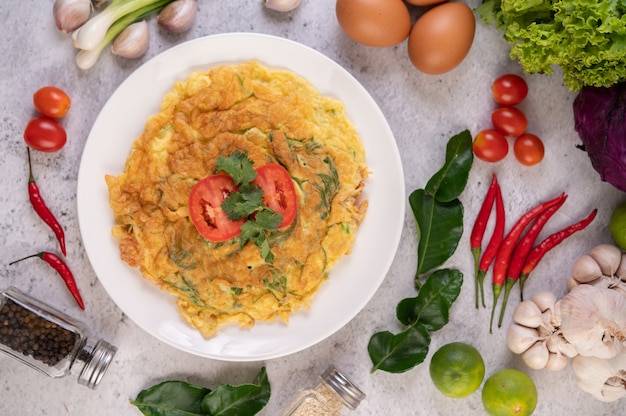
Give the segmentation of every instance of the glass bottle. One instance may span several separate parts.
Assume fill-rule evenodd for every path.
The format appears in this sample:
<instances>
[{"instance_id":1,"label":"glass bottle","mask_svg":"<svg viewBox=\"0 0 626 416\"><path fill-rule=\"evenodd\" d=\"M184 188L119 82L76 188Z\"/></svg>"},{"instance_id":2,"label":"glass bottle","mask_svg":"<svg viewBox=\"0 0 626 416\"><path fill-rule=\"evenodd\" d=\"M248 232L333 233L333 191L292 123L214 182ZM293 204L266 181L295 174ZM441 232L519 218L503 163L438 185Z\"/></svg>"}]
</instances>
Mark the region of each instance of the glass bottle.
<instances>
[{"instance_id":1,"label":"glass bottle","mask_svg":"<svg viewBox=\"0 0 626 416\"><path fill-rule=\"evenodd\" d=\"M315 388L305 390L299 393L287 407L279 416L338 416L346 414L348 410L355 410L360 403L366 396L357 386L333 366L330 366L325 372L320 375L320 382Z\"/></svg>"},{"instance_id":2,"label":"glass bottle","mask_svg":"<svg viewBox=\"0 0 626 416\"><path fill-rule=\"evenodd\" d=\"M79 384L95 389L101 380L118 349L104 340L96 340L89 337L86 329L82 323L14 288L10 287L0 293L0 350L21 362L53 378L63 377L71 373L77 374Z\"/></svg>"}]
</instances>

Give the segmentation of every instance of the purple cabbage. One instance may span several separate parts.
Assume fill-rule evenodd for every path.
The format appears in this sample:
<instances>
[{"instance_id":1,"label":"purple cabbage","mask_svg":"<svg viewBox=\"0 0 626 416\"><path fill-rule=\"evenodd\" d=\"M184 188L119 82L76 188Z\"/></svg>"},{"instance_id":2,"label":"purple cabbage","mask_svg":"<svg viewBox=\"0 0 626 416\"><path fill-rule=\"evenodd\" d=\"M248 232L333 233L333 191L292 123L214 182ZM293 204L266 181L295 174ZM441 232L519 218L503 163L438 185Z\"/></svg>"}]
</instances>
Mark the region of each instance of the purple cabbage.
<instances>
[{"instance_id":1,"label":"purple cabbage","mask_svg":"<svg viewBox=\"0 0 626 416\"><path fill-rule=\"evenodd\" d=\"M622 82L609 87L597 87L585 86L579 92L573 103L575 127L583 143L582 147L587 153L594 169L599 173L602 180L611 184L619 190L626 192L626 82Z\"/></svg>"}]
</instances>

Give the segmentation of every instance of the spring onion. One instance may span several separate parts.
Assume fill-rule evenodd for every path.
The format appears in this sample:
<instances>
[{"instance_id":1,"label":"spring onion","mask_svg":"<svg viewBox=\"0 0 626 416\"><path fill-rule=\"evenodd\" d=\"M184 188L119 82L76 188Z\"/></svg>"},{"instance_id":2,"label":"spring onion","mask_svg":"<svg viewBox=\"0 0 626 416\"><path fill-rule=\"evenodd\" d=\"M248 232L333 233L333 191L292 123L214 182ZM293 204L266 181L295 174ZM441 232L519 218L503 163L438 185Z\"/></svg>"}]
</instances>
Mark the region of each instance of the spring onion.
<instances>
[{"instance_id":1,"label":"spring onion","mask_svg":"<svg viewBox=\"0 0 626 416\"><path fill-rule=\"evenodd\" d=\"M89 20L84 26L79 29L73 38L74 43L77 48L81 49L76 57L76 63L80 69L89 69L95 64L105 47L130 24L143 19L161 9L174 0L129 0L114 0L103 12ZM93 21L100 18L109 8L116 7L121 9L123 4L124 10L128 10L128 3L138 5L143 4L143 6L129 11L113 22L108 25L102 37L98 39L98 43L90 48L85 47L84 38L90 33L88 45L91 46L91 41L96 38L96 33L93 28L86 27ZM111 11L103 20L99 20L95 23L102 28L111 19L112 13ZM81 45L81 35L83 40Z\"/></svg>"},{"instance_id":2,"label":"spring onion","mask_svg":"<svg viewBox=\"0 0 626 416\"><path fill-rule=\"evenodd\" d=\"M94 50L101 46L102 41L107 37L107 33L112 26L119 20L133 13L146 7L156 6L158 4L163 5L171 2L171 0L164 2L160 0L113 0L102 12L93 17L80 27L75 38L75 45L78 49L85 50Z\"/></svg>"}]
</instances>

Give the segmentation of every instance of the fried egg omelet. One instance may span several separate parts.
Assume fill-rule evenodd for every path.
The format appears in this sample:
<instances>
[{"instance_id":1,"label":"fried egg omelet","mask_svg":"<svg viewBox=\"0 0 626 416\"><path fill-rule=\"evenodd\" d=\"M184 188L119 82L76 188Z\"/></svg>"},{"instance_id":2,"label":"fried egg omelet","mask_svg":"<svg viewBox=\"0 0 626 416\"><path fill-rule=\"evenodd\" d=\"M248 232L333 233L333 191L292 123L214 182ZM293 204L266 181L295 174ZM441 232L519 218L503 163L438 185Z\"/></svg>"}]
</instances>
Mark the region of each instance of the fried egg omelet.
<instances>
[{"instance_id":1,"label":"fried egg omelet","mask_svg":"<svg viewBox=\"0 0 626 416\"><path fill-rule=\"evenodd\" d=\"M366 213L368 202L360 197L368 174L364 148L354 127L345 115L343 104L335 99L323 96L305 79L287 70L270 69L255 61L215 67L205 72L192 73L185 81L178 81L162 101L160 111L148 119L143 132L134 142L123 171L118 176L106 175L106 180L115 221L112 233L119 241L121 257L130 267L138 268L144 277L176 297L179 310L189 324L208 338L225 325L235 324L248 329L257 321L288 321L291 313L309 308L317 290L328 279L330 267L351 250L359 227ZM190 220L188 202L191 189L199 180L216 173L216 159L230 156L235 151L245 152L256 168L269 163L278 163L287 169L295 185L297 196L296 220L288 227L269 234L268 240L275 259L270 263L265 262L257 246L249 242L242 245L237 238L216 244L203 238Z\"/></svg>"}]
</instances>

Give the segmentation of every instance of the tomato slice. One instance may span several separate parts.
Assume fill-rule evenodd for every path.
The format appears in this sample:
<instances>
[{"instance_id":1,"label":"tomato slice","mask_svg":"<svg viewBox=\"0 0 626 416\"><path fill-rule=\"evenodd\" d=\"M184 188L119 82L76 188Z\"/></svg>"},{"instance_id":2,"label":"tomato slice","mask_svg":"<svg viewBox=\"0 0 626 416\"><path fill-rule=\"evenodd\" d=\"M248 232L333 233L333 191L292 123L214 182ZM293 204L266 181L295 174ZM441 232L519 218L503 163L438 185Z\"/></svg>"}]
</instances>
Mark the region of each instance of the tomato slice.
<instances>
[{"instance_id":1,"label":"tomato slice","mask_svg":"<svg viewBox=\"0 0 626 416\"><path fill-rule=\"evenodd\" d=\"M257 169L257 175L252 183L260 187L263 191L263 200L264 204L276 212L282 215L282 220L279 228L283 228L289 226L294 220L296 216L297 206L297 198L294 185L291 177L286 169L282 165L270 163L262 166Z\"/></svg>"},{"instance_id":2,"label":"tomato slice","mask_svg":"<svg viewBox=\"0 0 626 416\"><path fill-rule=\"evenodd\" d=\"M235 221L231 220L221 208L223 201L233 192L238 189L230 176L226 174L216 174L205 178L196 183L190 192L189 203L190 218L198 231L205 239L215 242L225 241L233 238L240 234L242 225L245 221L244 219Z\"/></svg>"}]
</instances>

